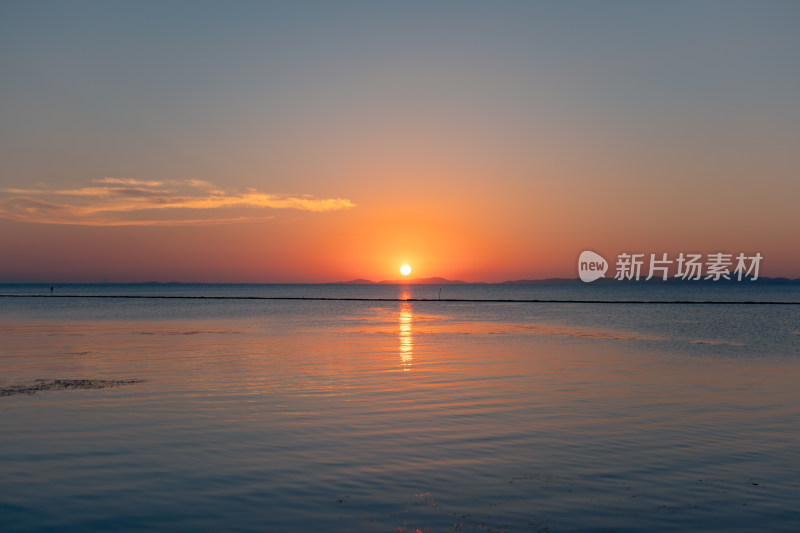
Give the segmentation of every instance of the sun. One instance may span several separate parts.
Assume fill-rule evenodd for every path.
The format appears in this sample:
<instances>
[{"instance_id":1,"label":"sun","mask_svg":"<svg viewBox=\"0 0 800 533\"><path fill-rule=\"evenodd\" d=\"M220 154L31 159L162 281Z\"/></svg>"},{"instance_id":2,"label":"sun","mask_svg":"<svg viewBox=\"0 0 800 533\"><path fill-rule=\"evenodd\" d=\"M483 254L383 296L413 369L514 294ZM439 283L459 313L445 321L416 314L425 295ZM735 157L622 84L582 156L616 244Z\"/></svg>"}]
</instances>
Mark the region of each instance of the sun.
<instances>
[{"instance_id":1,"label":"sun","mask_svg":"<svg viewBox=\"0 0 800 533\"><path fill-rule=\"evenodd\" d=\"M408 276L411 272L411 268L409 265L405 264L400 267L400 271L403 276Z\"/></svg>"}]
</instances>

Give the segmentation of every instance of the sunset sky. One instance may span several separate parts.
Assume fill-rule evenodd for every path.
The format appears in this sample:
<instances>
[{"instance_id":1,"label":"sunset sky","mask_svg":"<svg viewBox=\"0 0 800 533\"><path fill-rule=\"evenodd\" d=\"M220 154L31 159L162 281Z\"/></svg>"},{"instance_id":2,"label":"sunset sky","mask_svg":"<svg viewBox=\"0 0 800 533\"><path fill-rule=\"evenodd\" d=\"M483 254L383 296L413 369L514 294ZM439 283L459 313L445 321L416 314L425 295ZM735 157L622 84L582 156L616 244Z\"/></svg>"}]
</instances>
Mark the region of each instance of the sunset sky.
<instances>
[{"instance_id":1,"label":"sunset sky","mask_svg":"<svg viewBox=\"0 0 800 533\"><path fill-rule=\"evenodd\" d=\"M470 1L338 2L68 2L2 1L0 15L0 278L31 278L51 281L324 282L358 278L397 279L400 265L411 264L414 276L486 281L576 276L576 258L586 248L610 257L621 252L762 253L761 276L800 277L800 2L474 2Z\"/></svg>"}]
</instances>

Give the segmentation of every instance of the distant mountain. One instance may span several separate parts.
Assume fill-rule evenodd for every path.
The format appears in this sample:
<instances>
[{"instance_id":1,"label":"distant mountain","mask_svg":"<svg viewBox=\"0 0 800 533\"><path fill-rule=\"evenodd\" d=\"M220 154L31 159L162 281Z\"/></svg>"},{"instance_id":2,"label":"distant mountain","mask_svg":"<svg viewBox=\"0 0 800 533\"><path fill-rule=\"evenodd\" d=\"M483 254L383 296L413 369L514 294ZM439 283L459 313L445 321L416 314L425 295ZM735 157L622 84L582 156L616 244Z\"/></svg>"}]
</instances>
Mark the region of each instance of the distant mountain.
<instances>
[{"instance_id":1,"label":"distant mountain","mask_svg":"<svg viewBox=\"0 0 800 533\"><path fill-rule=\"evenodd\" d=\"M748 277L739 280L732 274L730 279L721 278L717 280L703 278L698 280L691 279L669 278L666 281L659 277L655 277L650 280L645 280L646 276L642 276L639 280L617 280L613 276L596 280L593 284L603 283L606 284L637 284L641 283L656 284L679 285L724 285L751 284L753 283L761 285L787 285L800 284L800 279L793 279L778 277L775 278L762 276L753 281Z\"/></svg>"},{"instance_id":2,"label":"distant mountain","mask_svg":"<svg viewBox=\"0 0 800 533\"><path fill-rule=\"evenodd\" d=\"M349 281L337 282L339 284L468 284L473 283L459 280L450 280L440 277L431 277L429 278L418 278L394 280L383 280L377 282L361 278ZM477 282L483 284L486 282Z\"/></svg>"},{"instance_id":3,"label":"distant mountain","mask_svg":"<svg viewBox=\"0 0 800 533\"><path fill-rule=\"evenodd\" d=\"M450 280L440 277L431 277L429 278L418 278L407 280L384 280L378 283L383 284L469 284L469 282L458 280Z\"/></svg>"},{"instance_id":4,"label":"distant mountain","mask_svg":"<svg viewBox=\"0 0 800 533\"><path fill-rule=\"evenodd\" d=\"M500 284L517 284L521 285L534 284L560 284L582 282L577 278L548 278L544 279L531 280L529 279L519 280L514 280L501 282Z\"/></svg>"},{"instance_id":5,"label":"distant mountain","mask_svg":"<svg viewBox=\"0 0 800 533\"><path fill-rule=\"evenodd\" d=\"M734 278L730 280L721 279L717 281L703 279L699 280L685 280L673 278L664 281L660 278L655 278L645 282L644 276L638 280L615 280L613 276L594 281L593 284L612 283L616 284L621 283L646 283L657 284L661 283L674 284L717 284L754 283L749 280L738 281ZM439 277L409 279L373 281L361 278L348 281L336 282L340 284L456 284L487 284L487 282L470 282L459 280L451 280ZM584 283L578 278L547 278L545 279L533 279L511 280L497 283L497 284L518 285L579 284ZM800 284L800 279L762 277L753 282L760 284Z\"/></svg>"}]
</instances>

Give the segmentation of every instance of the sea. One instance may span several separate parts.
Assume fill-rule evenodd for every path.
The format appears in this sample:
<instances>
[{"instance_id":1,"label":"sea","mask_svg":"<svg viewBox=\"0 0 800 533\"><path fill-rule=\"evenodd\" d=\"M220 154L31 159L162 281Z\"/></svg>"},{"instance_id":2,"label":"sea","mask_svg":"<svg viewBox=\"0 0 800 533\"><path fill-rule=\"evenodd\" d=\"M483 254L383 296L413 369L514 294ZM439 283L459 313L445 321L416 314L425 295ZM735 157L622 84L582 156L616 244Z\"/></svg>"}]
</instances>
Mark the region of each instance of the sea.
<instances>
[{"instance_id":1,"label":"sea","mask_svg":"<svg viewBox=\"0 0 800 533\"><path fill-rule=\"evenodd\" d=\"M0 285L0 531L51 531L480 532L800 531L800 284L743 283L594 283L442 285L346 284L236 285L170 284L57 284Z\"/></svg>"}]
</instances>

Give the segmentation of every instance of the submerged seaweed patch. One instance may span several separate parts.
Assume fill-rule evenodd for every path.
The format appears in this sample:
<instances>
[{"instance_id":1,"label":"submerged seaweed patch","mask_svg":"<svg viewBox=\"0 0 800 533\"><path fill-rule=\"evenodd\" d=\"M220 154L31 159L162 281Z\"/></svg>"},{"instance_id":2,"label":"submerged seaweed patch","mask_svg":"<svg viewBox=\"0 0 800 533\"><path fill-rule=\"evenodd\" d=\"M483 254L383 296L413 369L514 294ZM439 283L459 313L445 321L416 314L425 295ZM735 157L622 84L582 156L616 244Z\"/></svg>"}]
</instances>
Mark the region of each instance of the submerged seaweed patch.
<instances>
[{"instance_id":1,"label":"submerged seaweed patch","mask_svg":"<svg viewBox=\"0 0 800 533\"><path fill-rule=\"evenodd\" d=\"M0 396L11 396L23 394L31 395L44 391L75 389L102 389L143 382L145 380L139 379L115 380L87 379L37 379L31 383L17 384L0 388Z\"/></svg>"}]
</instances>

